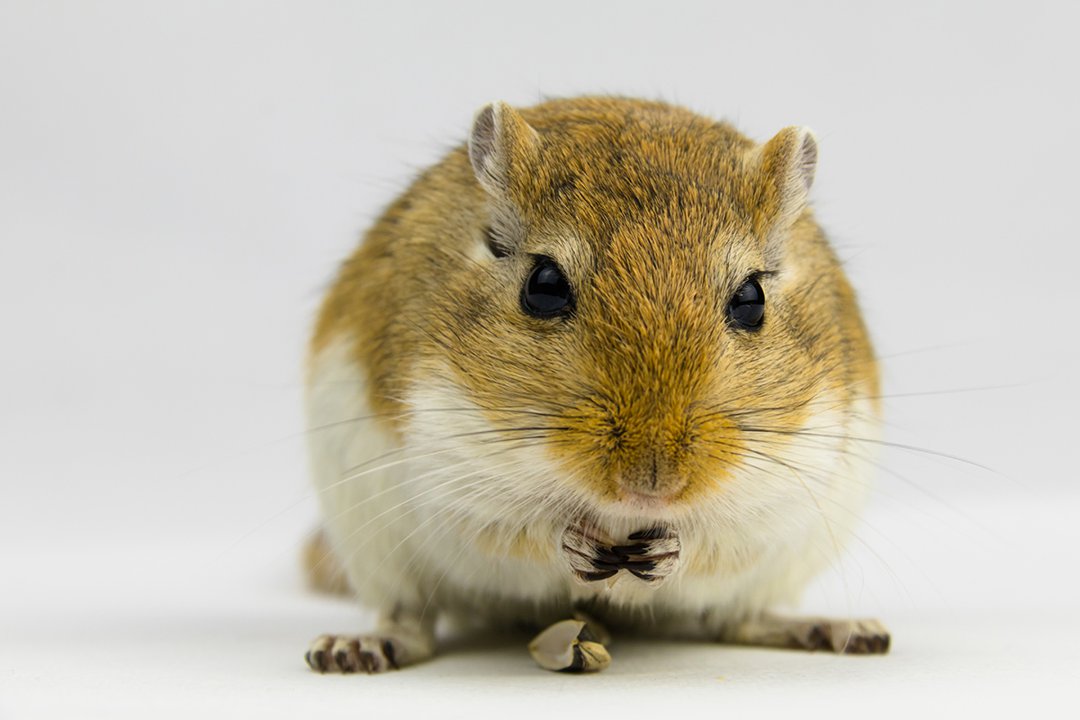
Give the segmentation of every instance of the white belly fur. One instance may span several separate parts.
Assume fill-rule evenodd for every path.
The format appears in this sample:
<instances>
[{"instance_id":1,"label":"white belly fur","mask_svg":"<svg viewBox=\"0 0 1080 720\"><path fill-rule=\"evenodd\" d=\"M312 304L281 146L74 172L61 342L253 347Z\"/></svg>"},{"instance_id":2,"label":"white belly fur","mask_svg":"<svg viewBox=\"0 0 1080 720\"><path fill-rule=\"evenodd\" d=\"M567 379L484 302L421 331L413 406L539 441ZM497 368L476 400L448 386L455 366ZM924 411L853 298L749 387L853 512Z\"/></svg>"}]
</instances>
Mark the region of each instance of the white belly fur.
<instances>
[{"instance_id":1,"label":"white belly fur","mask_svg":"<svg viewBox=\"0 0 1080 720\"><path fill-rule=\"evenodd\" d=\"M740 473L717 500L680 526L683 562L675 576L655 590L627 576L610 587L601 583L585 588L574 581L558 549L567 517L546 510L543 497L554 471L539 446L497 455L482 442L487 424L480 412L441 413L439 408L468 408L469 400L448 382L417 389L405 400L410 410L404 446L394 438L385 420L371 417L362 369L350 358L349 343L338 339L312 359L307 396L311 462L326 529L360 602L385 611L399 604L495 622L542 621L565 614L575 600L597 596L614 620L672 627L702 622L717 626L796 599L809 579L834 559L856 521L866 493L872 447L824 438L809 441L814 450L787 450L783 459L791 466L829 469L801 480L781 467ZM861 401L854 413L818 412L809 423L813 432L876 439L878 426L868 401ZM544 549L548 556L508 552L515 538L524 534L524 546ZM692 571L708 555L712 573ZM512 476L513 492L501 489ZM437 439L460 433L458 440Z\"/></svg>"}]
</instances>

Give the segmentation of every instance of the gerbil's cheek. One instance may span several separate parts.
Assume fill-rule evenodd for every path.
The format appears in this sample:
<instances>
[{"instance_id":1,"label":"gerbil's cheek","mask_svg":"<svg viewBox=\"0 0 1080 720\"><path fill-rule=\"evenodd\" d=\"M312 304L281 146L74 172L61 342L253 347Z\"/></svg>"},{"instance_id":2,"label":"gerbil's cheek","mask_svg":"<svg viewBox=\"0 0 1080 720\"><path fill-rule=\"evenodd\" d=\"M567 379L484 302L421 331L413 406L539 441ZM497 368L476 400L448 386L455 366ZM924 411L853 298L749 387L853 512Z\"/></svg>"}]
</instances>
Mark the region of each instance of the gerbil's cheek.
<instances>
[{"instance_id":1,"label":"gerbil's cheek","mask_svg":"<svg viewBox=\"0 0 1080 720\"><path fill-rule=\"evenodd\" d=\"M564 469L551 457L548 448L554 444L558 416L518 397L478 394L459 382L459 371L436 357L418 374L405 398L407 426L405 432L411 481L408 492L425 493L421 510L441 507L444 499L471 523L478 523L477 534L491 548L524 556L535 556L537 544L551 549L554 527L544 532L540 526L566 516L582 495L567 480ZM476 374L497 372L490 364L477 363Z\"/></svg>"}]
</instances>

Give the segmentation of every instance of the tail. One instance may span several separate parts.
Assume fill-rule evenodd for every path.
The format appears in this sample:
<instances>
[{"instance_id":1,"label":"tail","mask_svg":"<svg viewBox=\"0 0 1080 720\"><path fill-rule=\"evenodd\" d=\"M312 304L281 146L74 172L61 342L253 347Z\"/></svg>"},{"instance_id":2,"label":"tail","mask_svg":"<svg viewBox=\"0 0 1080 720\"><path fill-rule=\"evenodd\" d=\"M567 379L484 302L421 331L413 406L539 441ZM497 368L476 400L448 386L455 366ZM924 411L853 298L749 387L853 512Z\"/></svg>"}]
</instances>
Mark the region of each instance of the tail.
<instances>
[{"instance_id":1,"label":"tail","mask_svg":"<svg viewBox=\"0 0 1080 720\"><path fill-rule=\"evenodd\" d=\"M302 551L302 564L308 586L318 592L339 595L351 595L352 591L345 574L344 569L323 529L319 529L305 541Z\"/></svg>"}]
</instances>

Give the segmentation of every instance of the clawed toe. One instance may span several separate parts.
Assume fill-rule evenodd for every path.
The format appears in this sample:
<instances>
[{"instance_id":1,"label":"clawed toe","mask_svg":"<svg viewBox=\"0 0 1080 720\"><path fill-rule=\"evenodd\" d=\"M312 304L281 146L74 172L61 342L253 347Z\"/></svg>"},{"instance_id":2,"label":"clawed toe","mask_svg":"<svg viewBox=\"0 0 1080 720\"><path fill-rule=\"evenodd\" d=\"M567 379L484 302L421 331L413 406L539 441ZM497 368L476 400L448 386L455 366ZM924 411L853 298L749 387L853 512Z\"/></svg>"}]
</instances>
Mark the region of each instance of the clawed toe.
<instances>
[{"instance_id":1,"label":"clawed toe","mask_svg":"<svg viewBox=\"0 0 1080 720\"><path fill-rule=\"evenodd\" d=\"M888 652L890 644L890 636L887 630L878 621L859 621L850 624L846 634L842 630L834 636L832 648L835 652L849 654L884 654Z\"/></svg>"},{"instance_id":2,"label":"clawed toe","mask_svg":"<svg viewBox=\"0 0 1080 720\"><path fill-rule=\"evenodd\" d=\"M808 621L794 627L791 636L793 646L801 649L830 651L841 654L866 655L887 653L890 645L890 635L880 622L872 620L846 621Z\"/></svg>"},{"instance_id":3,"label":"clawed toe","mask_svg":"<svg viewBox=\"0 0 1080 720\"><path fill-rule=\"evenodd\" d=\"M305 655L306 662L312 670L322 673L362 673L373 674L399 668L397 658L398 654L394 639L371 636L342 636L322 635L315 640Z\"/></svg>"},{"instance_id":4,"label":"clawed toe","mask_svg":"<svg viewBox=\"0 0 1080 720\"><path fill-rule=\"evenodd\" d=\"M721 639L742 645L784 648L858 655L886 654L890 647L890 634L883 624L875 620L833 620L821 618L785 618L767 614L754 619L743 622L725 632Z\"/></svg>"}]
</instances>

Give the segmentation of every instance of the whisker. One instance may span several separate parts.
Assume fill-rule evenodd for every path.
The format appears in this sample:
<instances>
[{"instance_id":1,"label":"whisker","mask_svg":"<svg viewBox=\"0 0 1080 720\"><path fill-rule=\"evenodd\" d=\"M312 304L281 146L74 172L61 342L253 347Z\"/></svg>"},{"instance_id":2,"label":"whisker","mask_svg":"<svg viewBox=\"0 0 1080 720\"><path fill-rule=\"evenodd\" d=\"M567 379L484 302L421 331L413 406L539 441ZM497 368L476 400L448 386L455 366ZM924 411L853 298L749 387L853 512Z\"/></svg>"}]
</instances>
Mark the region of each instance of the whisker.
<instances>
[{"instance_id":1,"label":"whisker","mask_svg":"<svg viewBox=\"0 0 1080 720\"><path fill-rule=\"evenodd\" d=\"M420 618L423 619L442 582L449 572L452 567L459 561L465 552L479 535L475 533L470 542L461 542L459 548L437 579L431 590L429 591L427 600L421 612Z\"/></svg>"},{"instance_id":2,"label":"whisker","mask_svg":"<svg viewBox=\"0 0 1080 720\"><path fill-rule=\"evenodd\" d=\"M352 481L369 474L407 462L449 452L459 451L458 447L450 447L416 456L409 457L355 474L351 474L329 485L326 489L331 489L343 483ZM433 437L426 439L426 444L433 444L475 435L489 435L504 432L529 431L535 431L539 428L532 427L519 429L520 428L498 428L480 431L473 431ZM370 460L348 469L344 472L350 473L354 470L358 469L371 462ZM408 446L403 447L383 454L382 457L404 451ZM504 439L507 441L520 440L516 437Z\"/></svg>"},{"instance_id":3,"label":"whisker","mask_svg":"<svg viewBox=\"0 0 1080 720\"><path fill-rule=\"evenodd\" d=\"M446 534L441 530L451 528L455 513L474 500L476 493L467 492L438 508L436 512L420 522L393 547L384 556L372 571L373 576L388 559L418 533L429 528L428 526L438 520L440 525L433 529L432 537L435 533ZM403 567L402 577L424 545L423 541L414 551ZM477 482L453 489L455 493L461 490L469 490L481 483ZM401 582L401 576L397 582Z\"/></svg>"},{"instance_id":4,"label":"whisker","mask_svg":"<svg viewBox=\"0 0 1080 720\"><path fill-rule=\"evenodd\" d=\"M910 601L913 600L906 586L883 556L875 550L871 544L862 537L859 533L852 529L849 534L854 539L878 560L896 584L903 591ZM827 487L831 478L827 476L818 468L808 468L804 463L792 462L791 465L796 466L812 480ZM861 512L846 505L834 498L826 496L823 500L852 518L857 519L861 517ZM889 544L892 548L914 564L910 555L900 546L871 525L864 525L867 529ZM783 480L783 476L770 471L751 461L747 461L747 465L770 476ZM930 581L930 577L922 571L925 580Z\"/></svg>"},{"instance_id":5,"label":"whisker","mask_svg":"<svg viewBox=\"0 0 1080 720\"><path fill-rule=\"evenodd\" d=\"M421 617L425 614L428 606L437 591L443 577L463 555L464 550L473 547L477 539L486 528L482 525L475 529L470 538L461 538L459 543L460 548L445 568L443 573L428 594L428 599L424 607ZM429 545L447 536L454 526L448 519L439 526L422 544L415 549L406 566L410 567L419 557L420 551L424 549L425 544ZM460 507L470 507L485 495L499 495L499 489L491 488L482 488L476 493L461 499ZM519 510L527 506L533 499L525 496L506 506L504 513L508 516L512 516ZM431 558L430 556L423 558L424 565L420 574L425 574ZM477 569L470 573L470 578L481 569L486 566L482 563L477 563ZM528 523L523 523L523 528Z\"/></svg>"},{"instance_id":6,"label":"whisker","mask_svg":"<svg viewBox=\"0 0 1080 720\"><path fill-rule=\"evenodd\" d=\"M948 501L883 463L874 456L857 452L853 448L845 447L837 447L811 441L800 443L792 443L792 446L811 450L824 449L830 449L840 454L847 455L861 461L872 465L879 470L899 480L924 496L952 512L974 526L978 527L990 537L999 538L995 531ZM755 438L746 438L747 442L765 443L766 441Z\"/></svg>"},{"instance_id":7,"label":"whisker","mask_svg":"<svg viewBox=\"0 0 1080 720\"><path fill-rule=\"evenodd\" d=\"M344 538L337 542L339 546L346 544L374 522L394 511L414 503L418 498L429 495L441 489L477 475L483 471L475 471L464 475L453 477L421 492L411 495L403 501L378 513L355 528ZM343 559L346 563L381 532L395 523L403 517L404 513L400 516L391 518L374 531L368 539L351 550ZM452 488L446 492L457 492L464 489L489 482L491 477L484 476L470 483L457 487ZM313 567L317 569L330 554L328 553ZM405 513L412 512L419 508L408 508ZM336 519L349 510L345 510L335 516ZM367 503L365 498L357 507ZM458 464L463 465L468 464L471 460Z\"/></svg>"},{"instance_id":8,"label":"whisker","mask_svg":"<svg viewBox=\"0 0 1080 720\"><path fill-rule=\"evenodd\" d=\"M441 482L418 493L411 495L405 500L389 508L382 511L366 521L356 528L343 540L349 540L376 520L397 509L414 501L416 498L429 495L448 485L467 477L471 477L485 470L480 469L464 476L460 476ZM368 502L372 498L365 498L361 501L335 515L333 519L336 519L347 513L354 511ZM475 462L475 458L469 458L450 467L458 467ZM425 478L444 471L448 468L437 468L425 474ZM397 489L396 485L387 489ZM501 467L500 464L494 467Z\"/></svg>"},{"instance_id":9,"label":"whisker","mask_svg":"<svg viewBox=\"0 0 1080 720\"><path fill-rule=\"evenodd\" d=\"M1006 476L989 467L968 459L942 452L916 446L873 438L858 437L840 434L831 434L794 430L773 429L756 427L740 426L740 430L745 432L807 437L816 437L874 444L897 449L919 453L968 465L1002 477Z\"/></svg>"}]
</instances>

